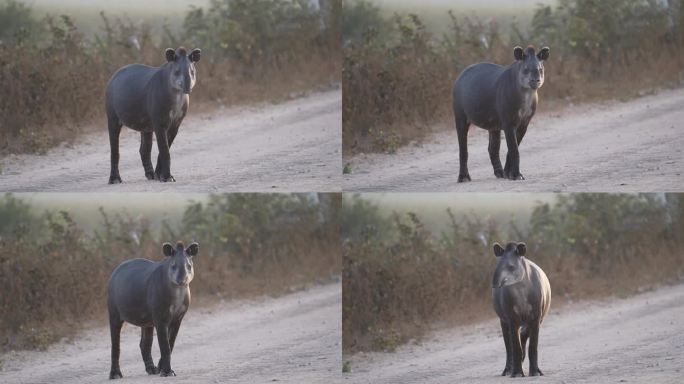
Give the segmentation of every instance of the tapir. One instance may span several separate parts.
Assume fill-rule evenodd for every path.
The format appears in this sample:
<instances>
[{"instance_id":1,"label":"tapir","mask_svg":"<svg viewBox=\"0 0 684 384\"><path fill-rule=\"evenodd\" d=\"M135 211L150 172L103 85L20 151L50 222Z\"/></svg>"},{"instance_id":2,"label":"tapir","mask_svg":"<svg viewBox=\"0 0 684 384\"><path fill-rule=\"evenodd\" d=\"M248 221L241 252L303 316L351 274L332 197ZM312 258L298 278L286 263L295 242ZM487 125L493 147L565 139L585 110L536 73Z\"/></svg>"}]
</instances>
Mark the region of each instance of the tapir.
<instances>
[{"instance_id":1,"label":"tapir","mask_svg":"<svg viewBox=\"0 0 684 384\"><path fill-rule=\"evenodd\" d=\"M513 50L515 61L506 67L491 63L477 63L466 68L458 77L453 86L452 93L452 102L459 147L459 171L458 182L472 181L467 168L468 157L467 138L470 125L475 125L489 131L489 154L495 177L516 180L525 179L520 171L519 147L526 132L529 124L536 111L538 100L537 90L544 84L544 61L548 60L550 49L544 46L537 54L534 47L530 46L526 49L516 46ZM499 154L502 130L504 133L508 149L505 165L502 169Z\"/></svg>"},{"instance_id":2,"label":"tapir","mask_svg":"<svg viewBox=\"0 0 684 384\"><path fill-rule=\"evenodd\" d=\"M506 364L501 376L523 377L522 362L525 357L525 347L529 337L529 376L539 376L543 375L538 365L538 346L539 328L549 310L551 299L551 288L548 278L541 268L525 257L527 246L523 243L516 243L510 242L504 248L496 242L493 247L497 262L492 281L492 297L495 311L499 317L506 351Z\"/></svg>"},{"instance_id":3,"label":"tapir","mask_svg":"<svg viewBox=\"0 0 684 384\"><path fill-rule=\"evenodd\" d=\"M199 250L199 244L193 243L186 248L182 242L178 242L175 247L169 243L163 243L162 252L165 258L157 262L139 258L125 261L114 269L107 286L107 300L111 337L111 362L110 379L123 378L119 364L120 346L120 334L124 321L141 328L141 338L140 347L146 372L151 375L156 374L163 376L175 376L175 372L171 369L171 355L182 320L189 307L191 298L189 285L194 276L193 261ZM156 329L161 357L156 367L151 355L154 330Z\"/></svg>"},{"instance_id":4,"label":"tapir","mask_svg":"<svg viewBox=\"0 0 684 384\"><path fill-rule=\"evenodd\" d=\"M117 70L107 84L105 94L111 157L111 166L109 184L116 184L122 182L119 172L119 138L122 126L126 126L141 133L140 155L146 178L150 180L156 179L163 182L176 181L170 172L170 148L189 107L189 96L196 82L196 64L200 59L201 53L200 49L195 49L188 54L185 48L181 47L175 50L169 47L165 52L166 63L159 67L152 67L140 64L127 65ZM159 153L155 169L152 168L151 157L152 139L153 133L156 138Z\"/></svg>"}]
</instances>

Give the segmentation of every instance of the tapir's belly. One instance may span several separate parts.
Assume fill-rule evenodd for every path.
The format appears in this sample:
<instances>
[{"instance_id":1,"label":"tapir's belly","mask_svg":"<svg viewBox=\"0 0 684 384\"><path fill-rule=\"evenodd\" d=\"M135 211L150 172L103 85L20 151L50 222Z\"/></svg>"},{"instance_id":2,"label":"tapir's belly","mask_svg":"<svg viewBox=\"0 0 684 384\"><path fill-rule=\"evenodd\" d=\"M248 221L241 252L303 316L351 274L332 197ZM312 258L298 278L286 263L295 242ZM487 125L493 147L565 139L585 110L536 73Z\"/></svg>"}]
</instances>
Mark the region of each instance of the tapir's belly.
<instances>
[{"instance_id":1,"label":"tapir's belly","mask_svg":"<svg viewBox=\"0 0 684 384\"><path fill-rule=\"evenodd\" d=\"M142 308L134 309L127 308L127 309L120 310L121 316L123 320L131 324L141 327L149 327L153 326L153 321L151 313L146 308Z\"/></svg>"}]
</instances>

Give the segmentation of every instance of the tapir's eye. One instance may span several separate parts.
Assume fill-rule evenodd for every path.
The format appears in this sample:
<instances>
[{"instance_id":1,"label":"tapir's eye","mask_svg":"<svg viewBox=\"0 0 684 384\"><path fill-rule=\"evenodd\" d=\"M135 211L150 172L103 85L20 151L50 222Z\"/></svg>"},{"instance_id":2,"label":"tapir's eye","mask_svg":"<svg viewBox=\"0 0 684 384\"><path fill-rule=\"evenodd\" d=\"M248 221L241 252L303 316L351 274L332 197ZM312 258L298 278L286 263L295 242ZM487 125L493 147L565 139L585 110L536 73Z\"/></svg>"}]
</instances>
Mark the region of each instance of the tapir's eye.
<instances>
[{"instance_id":1,"label":"tapir's eye","mask_svg":"<svg viewBox=\"0 0 684 384\"><path fill-rule=\"evenodd\" d=\"M175 76L179 76L180 74L180 70L176 70L174 73Z\"/></svg>"},{"instance_id":2,"label":"tapir's eye","mask_svg":"<svg viewBox=\"0 0 684 384\"><path fill-rule=\"evenodd\" d=\"M515 270L515 266L511 265L508 265L507 268L509 271L513 271Z\"/></svg>"},{"instance_id":3,"label":"tapir's eye","mask_svg":"<svg viewBox=\"0 0 684 384\"><path fill-rule=\"evenodd\" d=\"M526 67L523 71L524 74L526 75L530 73L530 70L527 68Z\"/></svg>"}]
</instances>

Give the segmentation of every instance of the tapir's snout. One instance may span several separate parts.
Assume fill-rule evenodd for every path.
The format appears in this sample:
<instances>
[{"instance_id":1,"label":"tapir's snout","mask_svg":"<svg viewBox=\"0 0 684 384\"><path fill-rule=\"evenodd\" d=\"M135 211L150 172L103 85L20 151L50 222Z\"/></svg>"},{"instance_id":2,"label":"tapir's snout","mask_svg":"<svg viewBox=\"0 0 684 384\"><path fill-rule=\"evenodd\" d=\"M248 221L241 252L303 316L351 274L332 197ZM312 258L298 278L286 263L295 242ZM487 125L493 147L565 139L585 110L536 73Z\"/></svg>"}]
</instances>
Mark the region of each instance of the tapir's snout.
<instances>
[{"instance_id":1,"label":"tapir's snout","mask_svg":"<svg viewBox=\"0 0 684 384\"><path fill-rule=\"evenodd\" d=\"M541 80L530 80L529 84L531 89L535 90L539 88L540 88L541 84Z\"/></svg>"}]
</instances>

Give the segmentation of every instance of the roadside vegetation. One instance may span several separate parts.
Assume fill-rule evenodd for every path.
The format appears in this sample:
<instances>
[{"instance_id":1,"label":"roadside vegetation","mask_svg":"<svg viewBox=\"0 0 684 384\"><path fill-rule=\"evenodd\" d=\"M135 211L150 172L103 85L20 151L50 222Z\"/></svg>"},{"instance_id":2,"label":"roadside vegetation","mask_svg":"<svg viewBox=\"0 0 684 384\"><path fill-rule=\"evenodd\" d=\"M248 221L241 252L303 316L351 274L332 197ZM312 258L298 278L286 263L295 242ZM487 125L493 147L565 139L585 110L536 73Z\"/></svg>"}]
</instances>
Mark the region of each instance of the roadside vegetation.
<instances>
[{"instance_id":1,"label":"roadside vegetation","mask_svg":"<svg viewBox=\"0 0 684 384\"><path fill-rule=\"evenodd\" d=\"M93 34L85 34L76 27L73 17L67 14L43 16L24 3L13 0L0 0L0 140L0 154L17 153L41 153L53 146L73 139L81 132L104 129L104 86L114 71L125 64L140 63L156 66L164 64L164 48L183 46L202 49L202 59L198 66L198 82L191 101L212 108L263 101L274 102L296 96L313 89L328 89L340 81L341 0L330 0L324 8L316 9L305 2L289 0L212 0L207 7L192 7L187 10L182 27L178 31L165 25L152 25L127 18L112 18L104 11L100 13L101 30Z\"/></svg>"},{"instance_id":2,"label":"roadside vegetation","mask_svg":"<svg viewBox=\"0 0 684 384\"><path fill-rule=\"evenodd\" d=\"M569 301L615 295L625 296L684 279L684 197L680 194L654 195L600 194L559 195L555 203L537 203L526 225L496 221L486 214L455 215L450 209L443 212L450 222L440 230L428 230L424 225L425 215L410 212L385 214L373 203L358 195L346 197L343 202L343 352L347 354L371 350L390 351L436 327L464 324L495 316L491 304L491 278L496 262L492 247L493 242L522 241L527 244L528 256L546 272L552 285L554 307Z\"/></svg>"},{"instance_id":3,"label":"roadside vegetation","mask_svg":"<svg viewBox=\"0 0 684 384\"><path fill-rule=\"evenodd\" d=\"M205 303L267 294L277 295L318 282L330 281L339 277L341 255L339 238L340 196L329 194L231 194L211 195L206 203L190 202L185 206L182 220L175 225L165 221L153 228L150 217L143 215L134 217L121 213L101 210L101 225L94 228L79 226L66 211L51 210L40 212L18 197L8 194L0 197L0 281L0 351L31 348L44 349L51 343L70 336L90 323L106 323L106 284L113 269L124 260L141 257L157 261L162 259L161 246L164 242L197 241L201 249L195 260L196 275L191 285L195 305Z\"/></svg>"},{"instance_id":4,"label":"roadside vegetation","mask_svg":"<svg viewBox=\"0 0 684 384\"><path fill-rule=\"evenodd\" d=\"M665 2L650 0L559 0L555 6L539 4L532 14L506 18L467 16L453 9L443 15L449 26L442 32L432 32L417 14L398 14L388 17L369 0L345 0L343 24L343 144L345 156L361 152L394 152L397 148L436 130L453 128L451 105L451 88L458 74L470 64L485 61L506 65L513 61L512 48L517 45L550 46L551 54L546 66L546 82L540 92L542 108L544 104L562 105L610 99L624 100L651 92L663 87L680 87L684 79L684 1ZM519 19L530 20L529 24L521 25Z\"/></svg>"}]
</instances>

